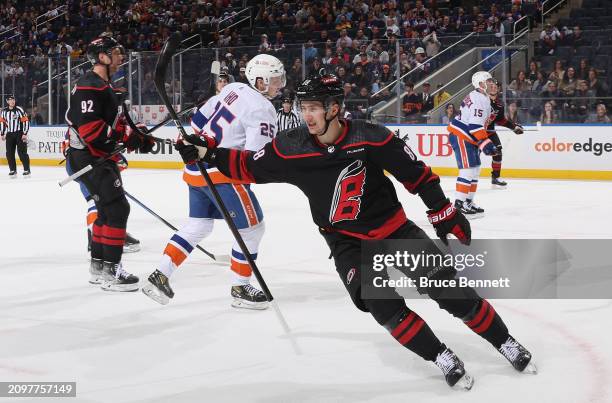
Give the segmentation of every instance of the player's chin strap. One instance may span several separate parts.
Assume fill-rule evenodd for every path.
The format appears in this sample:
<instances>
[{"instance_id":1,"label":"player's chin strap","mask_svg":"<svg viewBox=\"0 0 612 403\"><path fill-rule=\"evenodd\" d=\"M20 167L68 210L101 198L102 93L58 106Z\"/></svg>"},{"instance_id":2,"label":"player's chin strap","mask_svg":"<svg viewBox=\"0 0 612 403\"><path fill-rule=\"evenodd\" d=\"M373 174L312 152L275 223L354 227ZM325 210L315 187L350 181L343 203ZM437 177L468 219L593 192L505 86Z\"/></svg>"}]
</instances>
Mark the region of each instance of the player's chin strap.
<instances>
[{"instance_id":1,"label":"player's chin strap","mask_svg":"<svg viewBox=\"0 0 612 403\"><path fill-rule=\"evenodd\" d=\"M318 137L325 135L328 130L329 126L333 120L337 118L339 113L340 113L340 108L339 110L332 118L328 119L327 118L327 114L329 109L329 105L326 109L326 114L325 121L326 121L324 130L320 134L316 134L317 138Z\"/></svg>"}]
</instances>

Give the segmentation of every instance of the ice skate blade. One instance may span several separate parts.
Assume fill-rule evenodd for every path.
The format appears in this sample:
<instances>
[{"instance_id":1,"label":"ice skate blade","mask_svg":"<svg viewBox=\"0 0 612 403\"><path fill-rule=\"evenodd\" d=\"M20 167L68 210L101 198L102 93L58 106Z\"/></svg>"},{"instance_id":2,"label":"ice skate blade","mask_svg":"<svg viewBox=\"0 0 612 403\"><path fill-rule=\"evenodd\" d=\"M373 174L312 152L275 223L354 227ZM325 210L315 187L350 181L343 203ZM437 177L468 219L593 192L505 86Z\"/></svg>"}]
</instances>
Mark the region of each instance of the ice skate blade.
<instances>
[{"instance_id":1,"label":"ice skate blade","mask_svg":"<svg viewBox=\"0 0 612 403\"><path fill-rule=\"evenodd\" d=\"M96 275L92 274L89 280L89 283L95 285L99 285L103 283L103 279L101 275Z\"/></svg>"},{"instance_id":2,"label":"ice skate blade","mask_svg":"<svg viewBox=\"0 0 612 403\"><path fill-rule=\"evenodd\" d=\"M474 379L471 375L466 372L463 377L459 379L455 385L454 384L453 388L462 389L466 391L467 391L471 390L474 384Z\"/></svg>"},{"instance_id":3,"label":"ice skate blade","mask_svg":"<svg viewBox=\"0 0 612 403\"><path fill-rule=\"evenodd\" d=\"M465 218L469 220L474 220L479 219L484 217L484 213L480 213L478 214L473 214L465 215Z\"/></svg>"},{"instance_id":4,"label":"ice skate blade","mask_svg":"<svg viewBox=\"0 0 612 403\"><path fill-rule=\"evenodd\" d=\"M139 288L139 283L127 284L113 284L112 282L106 281L104 282L103 282L100 288L105 291L116 292L134 292L138 290Z\"/></svg>"},{"instance_id":5,"label":"ice skate blade","mask_svg":"<svg viewBox=\"0 0 612 403\"><path fill-rule=\"evenodd\" d=\"M167 305L169 302L169 298L164 293L159 290L152 283L148 282L141 288L143 294L157 302L162 305Z\"/></svg>"},{"instance_id":6,"label":"ice skate blade","mask_svg":"<svg viewBox=\"0 0 612 403\"><path fill-rule=\"evenodd\" d=\"M536 365L532 362L529 362L525 368L522 372L527 374L536 375L538 372Z\"/></svg>"},{"instance_id":7,"label":"ice skate blade","mask_svg":"<svg viewBox=\"0 0 612 403\"><path fill-rule=\"evenodd\" d=\"M231 305L232 307L241 309L262 310L264 310L268 308L268 303L267 301L261 302L251 302L236 298L234 298Z\"/></svg>"},{"instance_id":8,"label":"ice skate blade","mask_svg":"<svg viewBox=\"0 0 612 403\"><path fill-rule=\"evenodd\" d=\"M132 253L139 252L141 249L140 244L134 244L130 245L124 245L123 248L123 253Z\"/></svg>"},{"instance_id":9,"label":"ice skate blade","mask_svg":"<svg viewBox=\"0 0 612 403\"><path fill-rule=\"evenodd\" d=\"M492 184L491 187L494 190L505 190L507 189L507 185L502 185Z\"/></svg>"}]
</instances>

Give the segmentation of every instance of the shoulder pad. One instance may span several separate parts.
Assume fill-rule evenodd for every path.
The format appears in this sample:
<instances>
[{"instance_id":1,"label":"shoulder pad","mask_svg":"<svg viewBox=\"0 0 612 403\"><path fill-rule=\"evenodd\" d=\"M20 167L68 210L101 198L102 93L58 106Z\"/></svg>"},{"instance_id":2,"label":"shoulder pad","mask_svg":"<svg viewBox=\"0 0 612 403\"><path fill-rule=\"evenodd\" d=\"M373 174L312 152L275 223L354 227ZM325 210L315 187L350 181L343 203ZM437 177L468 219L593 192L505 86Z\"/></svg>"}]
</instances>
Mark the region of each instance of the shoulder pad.
<instances>
[{"instance_id":1,"label":"shoulder pad","mask_svg":"<svg viewBox=\"0 0 612 403\"><path fill-rule=\"evenodd\" d=\"M349 132L345 141L345 145L364 143L368 143L372 145L376 145L383 144L390 140L394 135L394 133L384 126L378 124L374 124L364 120L351 120L349 123Z\"/></svg>"},{"instance_id":2,"label":"shoulder pad","mask_svg":"<svg viewBox=\"0 0 612 403\"><path fill-rule=\"evenodd\" d=\"M105 83L103 79L92 71L90 70L83 75L77 82L77 87L92 87L99 88L103 87L108 83Z\"/></svg>"},{"instance_id":3,"label":"shoulder pad","mask_svg":"<svg viewBox=\"0 0 612 403\"><path fill-rule=\"evenodd\" d=\"M273 147L278 155L283 158L301 158L309 156L322 154L321 149L315 146L310 137L310 134L305 126L299 126L299 127L280 132L273 140Z\"/></svg>"}]
</instances>

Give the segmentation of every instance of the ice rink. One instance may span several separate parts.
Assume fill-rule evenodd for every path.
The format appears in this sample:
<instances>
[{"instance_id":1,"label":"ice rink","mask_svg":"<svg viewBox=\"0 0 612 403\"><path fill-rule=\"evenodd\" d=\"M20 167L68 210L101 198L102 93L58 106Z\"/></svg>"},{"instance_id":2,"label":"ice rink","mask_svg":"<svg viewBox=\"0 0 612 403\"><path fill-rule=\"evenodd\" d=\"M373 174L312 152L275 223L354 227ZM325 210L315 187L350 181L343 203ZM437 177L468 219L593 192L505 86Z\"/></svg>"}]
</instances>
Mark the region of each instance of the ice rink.
<instances>
[{"instance_id":1,"label":"ice rink","mask_svg":"<svg viewBox=\"0 0 612 403\"><path fill-rule=\"evenodd\" d=\"M503 357L467 327L428 300L410 300L408 305L421 315L441 339L458 354L477 381L469 393L448 388L438 368L406 350L370 317L354 308L328 257L330 251L312 223L305 197L290 185L258 185L253 188L263 207L267 227L257 262L303 353L296 356L273 311L247 311L230 308L230 271L196 250L171 279L176 297L165 307L138 293L108 293L88 284L85 221L86 205L75 183L59 189L57 181L66 175L62 167L33 167L32 179L8 179L3 165L0 180L0 273L3 279L0 300L0 381L77 381L77 402L496 402L612 402L612 300L499 300L494 303L515 337L531 350L540 372L535 376L516 373ZM487 210L487 217L472 222L473 238L612 238L612 183L508 179L509 190L492 190L484 177L476 201ZM127 170L124 174L125 189L178 227L187 216L187 192L179 170ZM154 270L171 231L134 203L127 230L141 241L142 252L124 255L124 267L144 279ZM398 185L398 192L409 217L433 236L422 202ZM212 236L200 245L214 253L228 254L232 239L224 223L219 221ZM454 178L443 178L443 187L449 196L453 196Z\"/></svg>"}]
</instances>

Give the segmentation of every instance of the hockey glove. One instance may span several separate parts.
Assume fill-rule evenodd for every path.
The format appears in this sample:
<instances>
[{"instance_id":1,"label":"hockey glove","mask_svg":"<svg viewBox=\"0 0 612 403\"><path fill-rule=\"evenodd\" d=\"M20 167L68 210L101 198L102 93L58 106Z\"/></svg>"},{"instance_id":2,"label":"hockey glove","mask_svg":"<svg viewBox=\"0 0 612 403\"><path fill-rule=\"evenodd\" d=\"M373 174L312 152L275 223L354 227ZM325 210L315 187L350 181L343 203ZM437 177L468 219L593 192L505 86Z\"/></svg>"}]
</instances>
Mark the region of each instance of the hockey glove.
<instances>
[{"instance_id":1,"label":"hockey glove","mask_svg":"<svg viewBox=\"0 0 612 403\"><path fill-rule=\"evenodd\" d=\"M524 133L524 130L522 126L517 124L513 130L515 134L519 135Z\"/></svg>"},{"instance_id":2,"label":"hockey glove","mask_svg":"<svg viewBox=\"0 0 612 403\"><path fill-rule=\"evenodd\" d=\"M182 140L178 140L175 145L175 149L179 152L184 163L188 165L196 163L199 159L198 152L197 148L194 146L185 144Z\"/></svg>"},{"instance_id":3,"label":"hockey glove","mask_svg":"<svg viewBox=\"0 0 612 403\"><path fill-rule=\"evenodd\" d=\"M491 156L495 154L496 152L496 148L493 142L489 139L485 139L479 143L479 147L482 152L486 155Z\"/></svg>"},{"instance_id":4,"label":"hockey glove","mask_svg":"<svg viewBox=\"0 0 612 403\"><path fill-rule=\"evenodd\" d=\"M442 205L440 209L432 209L427 212L429 222L434 226L437 236L442 240L445 245L448 245L447 235L452 234L463 244L468 245L471 243L471 228L469 223L462 213L454 208L448 199L446 199L440 203Z\"/></svg>"},{"instance_id":5,"label":"hockey glove","mask_svg":"<svg viewBox=\"0 0 612 403\"><path fill-rule=\"evenodd\" d=\"M147 136L143 136L141 145L139 148L139 152L142 153L148 153L152 151L154 147L156 142L155 141L152 137Z\"/></svg>"}]
</instances>

